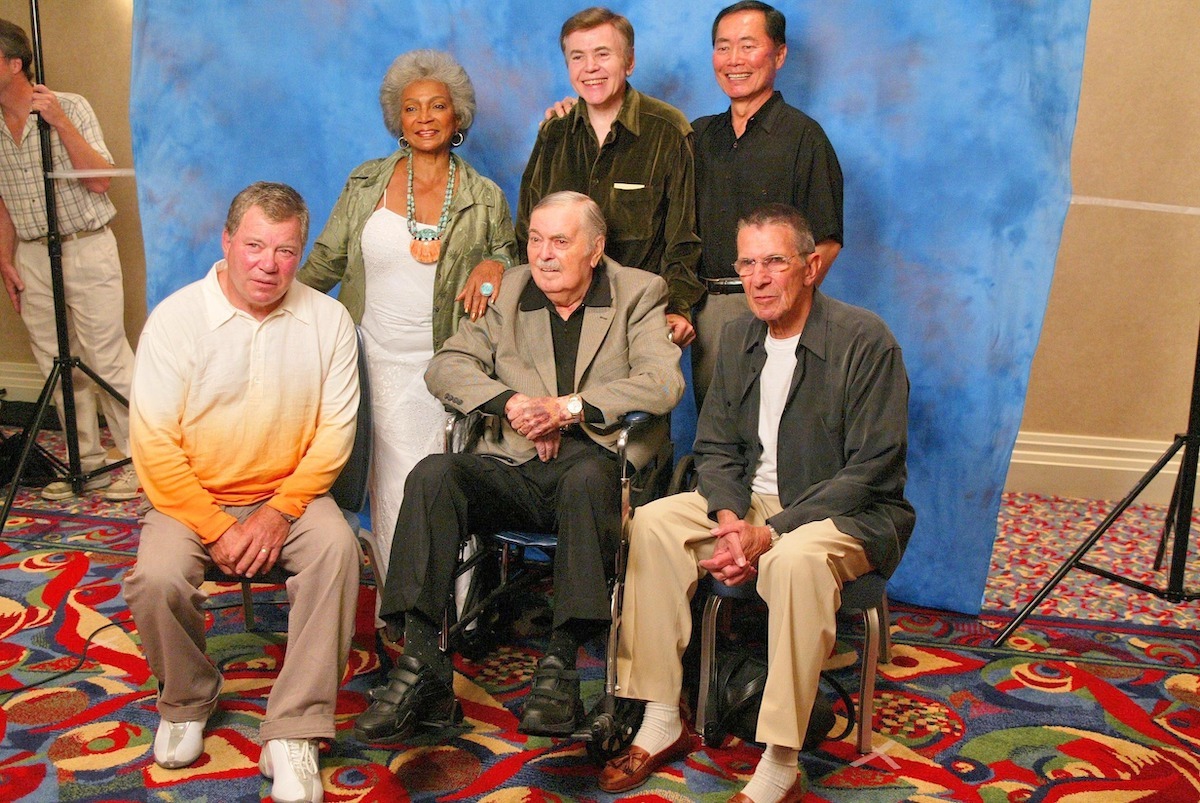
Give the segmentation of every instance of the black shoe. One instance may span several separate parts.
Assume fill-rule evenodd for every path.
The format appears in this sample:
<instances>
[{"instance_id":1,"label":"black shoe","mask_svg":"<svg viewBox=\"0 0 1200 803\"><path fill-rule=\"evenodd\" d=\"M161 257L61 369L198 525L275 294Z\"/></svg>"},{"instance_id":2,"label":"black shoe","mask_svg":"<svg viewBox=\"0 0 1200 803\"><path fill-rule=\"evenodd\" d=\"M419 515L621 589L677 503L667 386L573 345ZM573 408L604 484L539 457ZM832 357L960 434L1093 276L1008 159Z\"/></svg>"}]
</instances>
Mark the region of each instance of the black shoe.
<instances>
[{"instance_id":1,"label":"black shoe","mask_svg":"<svg viewBox=\"0 0 1200 803\"><path fill-rule=\"evenodd\" d=\"M449 727L461 721L462 713L451 686L439 677L433 668L425 665L412 656L400 656L395 668L388 673L388 685L371 690L372 705L356 719L354 730L357 739L368 742L404 740L418 725L433 727Z\"/></svg>"},{"instance_id":2,"label":"black shoe","mask_svg":"<svg viewBox=\"0 0 1200 803\"><path fill-rule=\"evenodd\" d=\"M518 732L529 735L566 736L574 733L584 715L580 692L578 671L565 669L562 659L553 655L548 655L539 661L531 683L531 689L526 699Z\"/></svg>"}]
</instances>

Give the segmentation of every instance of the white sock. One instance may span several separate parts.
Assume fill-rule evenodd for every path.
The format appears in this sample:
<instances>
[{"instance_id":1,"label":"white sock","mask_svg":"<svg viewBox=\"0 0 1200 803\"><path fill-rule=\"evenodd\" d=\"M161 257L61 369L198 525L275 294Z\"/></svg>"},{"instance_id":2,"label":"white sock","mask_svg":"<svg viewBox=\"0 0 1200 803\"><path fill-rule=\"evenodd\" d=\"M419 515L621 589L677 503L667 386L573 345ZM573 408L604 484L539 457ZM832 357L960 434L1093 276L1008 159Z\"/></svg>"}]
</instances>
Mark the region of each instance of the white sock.
<instances>
[{"instance_id":1,"label":"white sock","mask_svg":"<svg viewBox=\"0 0 1200 803\"><path fill-rule=\"evenodd\" d=\"M675 742L682 732L682 723L678 705L647 702L645 711L640 728L635 736L632 745L643 749L651 755L657 754Z\"/></svg>"},{"instance_id":2,"label":"white sock","mask_svg":"<svg viewBox=\"0 0 1200 803\"><path fill-rule=\"evenodd\" d=\"M741 792L756 803L777 803L794 783L798 775L798 750L775 745L768 745L757 767L751 780Z\"/></svg>"}]
</instances>

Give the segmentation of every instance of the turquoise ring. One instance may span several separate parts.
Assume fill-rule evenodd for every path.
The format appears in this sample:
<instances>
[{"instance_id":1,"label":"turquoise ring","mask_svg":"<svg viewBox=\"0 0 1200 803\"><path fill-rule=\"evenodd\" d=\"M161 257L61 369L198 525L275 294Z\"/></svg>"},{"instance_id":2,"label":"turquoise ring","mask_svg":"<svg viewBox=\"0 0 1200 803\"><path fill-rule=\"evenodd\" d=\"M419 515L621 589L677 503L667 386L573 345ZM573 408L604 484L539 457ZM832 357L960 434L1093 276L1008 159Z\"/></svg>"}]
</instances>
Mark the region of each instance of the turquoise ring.
<instances>
[{"instance_id":1,"label":"turquoise ring","mask_svg":"<svg viewBox=\"0 0 1200 803\"><path fill-rule=\"evenodd\" d=\"M488 282L484 282L479 289L480 294L485 297L490 297L494 293L495 289L492 283Z\"/></svg>"}]
</instances>

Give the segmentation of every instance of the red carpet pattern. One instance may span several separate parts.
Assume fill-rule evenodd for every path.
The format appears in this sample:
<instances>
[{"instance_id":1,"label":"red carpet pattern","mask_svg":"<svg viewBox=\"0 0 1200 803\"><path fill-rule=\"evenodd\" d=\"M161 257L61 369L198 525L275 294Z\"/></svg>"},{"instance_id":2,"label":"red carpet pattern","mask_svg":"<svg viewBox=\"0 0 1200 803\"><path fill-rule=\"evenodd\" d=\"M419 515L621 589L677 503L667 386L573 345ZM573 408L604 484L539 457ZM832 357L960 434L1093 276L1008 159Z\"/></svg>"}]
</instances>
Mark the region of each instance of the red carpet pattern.
<instances>
[{"instance_id":1,"label":"red carpet pattern","mask_svg":"<svg viewBox=\"0 0 1200 803\"><path fill-rule=\"evenodd\" d=\"M893 660L880 668L874 727L876 755L859 757L849 737L802 756L814 786L807 801L1180 801L1200 801L1200 644L1194 606L1129 602L1119 618L1119 604L1090 585L1112 585L1077 572L1002 650L990 647L999 624L1040 586L1039 580L1091 529L1086 522L1107 512L1102 506L1021 495L1005 499L996 558L1009 568L989 591L985 616L978 618L892 605ZM263 799L270 786L257 772L257 730L283 651L286 607L259 604L259 631L246 633L236 587L213 587L211 617L209 651L227 678L220 708L206 732L205 755L188 770L161 770L152 761L154 683L140 654L136 633L110 623L128 623L119 583L137 548L134 506L77 502L68 516L22 493L18 517L8 523L0 555L0 799L31 801L234 801ZM474 663L458 660L456 685L467 716L463 726L390 747L362 745L349 734L352 720L363 709L378 666L371 623L374 590L364 585L351 667L338 704L339 736L321 752L327 801L724 801L744 784L762 751L732 738L720 749L699 748L687 759L661 771L641 790L614 799L595 789L596 770L581 743L524 737L514 731L521 698L544 641L536 632ZM1128 533L1113 532L1113 545L1096 549L1123 566L1137 566L1157 512L1148 510ZM583 665L587 698L599 693L602 662L594 653ZM93 633L83 666L56 680L54 673L72 670ZM838 673L854 689L856 667Z\"/></svg>"}]
</instances>

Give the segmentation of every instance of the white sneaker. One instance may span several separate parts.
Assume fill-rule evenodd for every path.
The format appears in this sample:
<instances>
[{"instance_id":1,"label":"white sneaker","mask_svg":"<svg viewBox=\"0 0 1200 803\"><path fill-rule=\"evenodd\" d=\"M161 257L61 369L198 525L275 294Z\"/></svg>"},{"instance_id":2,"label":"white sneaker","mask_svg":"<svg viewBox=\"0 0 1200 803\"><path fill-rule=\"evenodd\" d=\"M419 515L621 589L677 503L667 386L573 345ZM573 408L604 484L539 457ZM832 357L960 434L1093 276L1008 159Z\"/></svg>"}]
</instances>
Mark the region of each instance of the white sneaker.
<instances>
[{"instance_id":1,"label":"white sneaker","mask_svg":"<svg viewBox=\"0 0 1200 803\"><path fill-rule=\"evenodd\" d=\"M112 482L103 490L102 497L108 501L126 501L138 498L140 494L140 484L136 472L131 464L124 467L114 475Z\"/></svg>"},{"instance_id":2,"label":"white sneaker","mask_svg":"<svg viewBox=\"0 0 1200 803\"><path fill-rule=\"evenodd\" d=\"M44 486L40 494L43 499L49 501L61 501L73 498L75 494L71 483L65 480L55 480ZM105 473L92 478L85 482L83 488L84 492L99 490L108 486L112 481L111 475Z\"/></svg>"},{"instance_id":3,"label":"white sneaker","mask_svg":"<svg viewBox=\"0 0 1200 803\"><path fill-rule=\"evenodd\" d=\"M323 788L317 759L318 745L317 739L274 739L266 742L261 751L259 766L262 774L273 781L271 797L275 803L321 803L323 799Z\"/></svg>"},{"instance_id":4,"label":"white sneaker","mask_svg":"<svg viewBox=\"0 0 1200 803\"><path fill-rule=\"evenodd\" d=\"M206 720L188 721L175 723L162 719L158 727L154 742L154 759L159 766L171 769L186 767L195 762L203 752L203 731L206 724Z\"/></svg>"}]
</instances>

